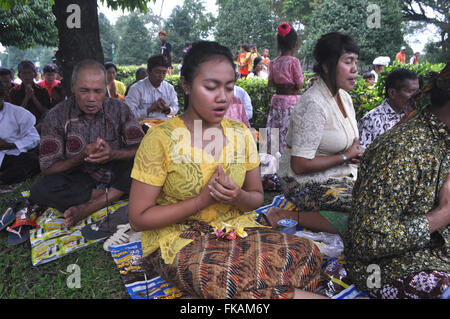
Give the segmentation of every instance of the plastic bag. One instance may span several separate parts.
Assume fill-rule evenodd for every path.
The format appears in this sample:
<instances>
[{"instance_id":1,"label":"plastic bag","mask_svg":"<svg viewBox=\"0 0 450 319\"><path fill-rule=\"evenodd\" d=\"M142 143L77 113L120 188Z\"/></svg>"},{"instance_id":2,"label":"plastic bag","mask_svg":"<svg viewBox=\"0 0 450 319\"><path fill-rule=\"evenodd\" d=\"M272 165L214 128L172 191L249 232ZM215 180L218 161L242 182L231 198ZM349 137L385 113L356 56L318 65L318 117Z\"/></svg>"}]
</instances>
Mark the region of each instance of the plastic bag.
<instances>
[{"instance_id":1,"label":"plastic bag","mask_svg":"<svg viewBox=\"0 0 450 319\"><path fill-rule=\"evenodd\" d=\"M321 253L326 259L334 258L343 253L344 248L344 244L340 236L336 234L327 233L323 232L315 232L300 230L295 233L296 236L307 238L311 240L316 244L319 249Z\"/></svg>"},{"instance_id":2,"label":"plastic bag","mask_svg":"<svg viewBox=\"0 0 450 319\"><path fill-rule=\"evenodd\" d=\"M344 266L345 262L344 257L341 255L338 257L330 260L324 264L322 270L320 283L315 292L319 294L327 296L331 298L335 296L344 290L350 287L346 282L347 273Z\"/></svg>"}]
</instances>

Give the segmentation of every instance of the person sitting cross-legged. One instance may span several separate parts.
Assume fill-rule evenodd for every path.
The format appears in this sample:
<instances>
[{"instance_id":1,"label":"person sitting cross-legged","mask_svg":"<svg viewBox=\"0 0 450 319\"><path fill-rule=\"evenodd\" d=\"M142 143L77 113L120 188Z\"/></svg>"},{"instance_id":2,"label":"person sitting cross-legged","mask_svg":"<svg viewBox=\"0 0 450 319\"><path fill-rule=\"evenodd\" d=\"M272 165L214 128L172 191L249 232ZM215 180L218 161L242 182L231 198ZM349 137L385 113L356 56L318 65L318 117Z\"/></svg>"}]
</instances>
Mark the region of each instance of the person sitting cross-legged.
<instances>
[{"instance_id":1,"label":"person sitting cross-legged","mask_svg":"<svg viewBox=\"0 0 450 319\"><path fill-rule=\"evenodd\" d=\"M36 120L33 114L23 108L4 101L5 90L0 80L0 184L14 184L39 173L39 165L37 147L39 145L40 137L35 127L34 127Z\"/></svg>"},{"instance_id":2,"label":"person sitting cross-legged","mask_svg":"<svg viewBox=\"0 0 450 319\"><path fill-rule=\"evenodd\" d=\"M34 63L28 60L23 60L18 65L18 74L22 84L13 88L9 91L10 103L21 106L31 112L36 118L37 125L44 118L50 107L50 98L47 89L37 85L34 81L37 74ZM37 129L40 130L38 125Z\"/></svg>"},{"instance_id":3,"label":"person sitting cross-legged","mask_svg":"<svg viewBox=\"0 0 450 319\"><path fill-rule=\"evenodd\" d=\"M419 80L417 74L412 71L402 68L391 71L387 77L385 85L386 99L383 103L368 113L358 121L358 126L361 146L365 149L380 135L384 133L399 123L403 119L409 115L408 104L410 99L416 92L419 88Z\"/></svg>"},{"instance_id":4,"label":"person sitting cross-legged","mask_svg":"<svg viewBox=\"0 0 450 319\"><path fill-rule=\"evenodd\" d=\"M184 113L152 128L145 136L137 152L132 174L133 180L130 193L129 218L131 227L136 231L142 231L143 269L158 273L162 278L182 291L185 296L208 299L267 298L320 298L324 296L312 294L319 282L322 257L312 241L264 227L255 220L255 214L245 214L263 205L263 193L257 148L250 131L244 124L224 117L233 97L235 78L234 63L231 51L216 42L201 41L194 44L185 57L181 75L181 83L188 107Z\"/></svg>"},{"instance_id":5,"label":"person sitting cross-legged","mask_svg":"<svg viewBox=\"0 0 450 319\"><path fill-rule=\"evenodd\" d=\"M30 199L40 204L55 208L64 213L68 227L74 225L91 214L128 193L131 183L130 174L135 153L144 134L129 108L120 100L105 97L106 87L106 71L103 65L93 60L85 60L75 66L72 77L72 96L60 103L49 111L42 125L40 153L40 165L44 176L31 187Z\"/></svg>"},{"instance_id":6,"label":"person sitting cross-legged","mask_svg":"<svg viewBox=\"0 0 450 319\"><path fill-rule=\"evenodd\" d=\"M148 77L141 80L131 86L125 99L125 103L128 105L138 121L149 119L167 120L169 114L175 115L179 110L177 94L173 86L165 80L169 63L165 56L161 55L154 55L149 58L147 62L147 69Z\"/></svg>"},{"instance_id":7,"label":"person sitting cross-legged","mask_svg":"<svg viewBox=\"0 0 450 319\"><path fill-rule=\"evenodd\" d=\"M450 61L440 74L435 74L430 83L413 100L429 95L431 104L422 109L418 109L414 117L379 136L366 150L362 158L357 180L353 189L353 198L352 209L348 222L348 229L344 239L346 263L346 268L350 281L360 290L365 292L369 297L386 299L423 298L440 298L450 285L450 257L449 253L450 231L450 157L448 152L450 145Z\"/></svg>"}]
</instances>

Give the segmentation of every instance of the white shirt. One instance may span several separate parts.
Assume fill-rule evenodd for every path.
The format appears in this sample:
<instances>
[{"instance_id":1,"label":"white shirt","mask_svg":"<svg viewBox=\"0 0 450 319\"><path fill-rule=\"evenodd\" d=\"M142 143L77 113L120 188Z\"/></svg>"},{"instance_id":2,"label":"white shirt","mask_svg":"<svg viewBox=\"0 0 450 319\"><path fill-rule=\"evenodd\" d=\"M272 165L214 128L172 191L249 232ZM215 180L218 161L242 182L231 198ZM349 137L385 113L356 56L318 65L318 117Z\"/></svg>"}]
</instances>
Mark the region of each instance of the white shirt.
<instances>
[{"instance_id":1,"label":"white shirt","mask_svg":"<svg viewBox=\"0 0 450 319\"><path fill-rule=\"evenodd\" d=\"M268 80L268 72L264 70L265 71L260 71L259 75L255 75L253 72L249 73L250 74L246 77L248 78L260 78L266 80Z\"/></svg>"},{"instance_id":2,"label":"white shirt","mask_svg":"<svg viewBox=\"0 0 450 319\"><path fill-rule=\"evenodd\" d=\"M253 114L253 108L251 103L251 99L247 92L242 88L236 85L234 87L234 96L235 96L240 99L244 106L246 115L249 121L252 118Z\"/></svg>"},{"instance_id":3,"label":"white shirt","mask_svg":"<svg viewBox=\"0 0 450 319\"><path fill-rule=\"evenodd\" d=\"M124 102L128 105L130 109L138 121L145 119L154 119L167 120L168 118L166 114L159 112L152 112L147 115L147 109L156 101L160 98L164 99L169 106L172 114L176 114L179 110L178 99L176 92L172 85L166 81L163 81L157 89L153 86L148 78L146 78L137 82L130 87Z\"/></svg>"},{"instance_id":4,"label":"white shirt","mask_svg":"<svg viewBox=\"0 0 450 319\"><path fill-rule=\"evenodd\" d=\"M371 72L375 77L375 84L378 80L378 75L376 71L375 70L371 70L370 74Z\"/></svg>"},{"instance_id":5,"label":"white shirt","mask_svg":"<svg viewBox=\"0 0 450 319\"><path fill-rule=\"evenodd\" d=\"M410 59L409 63L410 65L414 65L414 64L416 57L414 54Z\"/></svg>"},{"instance_id":6,"label":"white shirt","mask_svg":"<svg viewBox=\"0 0 450 319\"><path fill-rule=\"evenodd\" d=\"M40 141L40 137L35 127L36 121L35 117L32 113L25 109L4 101L3 108L0 112L0 138L9 143L12 143L16 145L16 149L6 150L0 150L0 167L5 155L12 155L16 156L20 154L36 147Z\"/></svg>"},{"instance_id":7,"label":"white shirt","mask_svg":"<svg viewBox=\"0 0 450 319\"><path fill-rule=\"evenodd\" d=\"M339 95L348 117L344 116L324 81L320 77L309 90L305 92L299 100L291 113L286 141L290 148L286 148L281 157L277 174L281 177L288 176L295 178L300 184L307 181L322 182L332 178L351 177L356 180L357 174L357 168L351 164L343 164L318 172L298 175L291 169L291 156L302 157L310 160L318 156L329 156L342 153L352 145L355 137L359 137L355 113L350 95L343 90L339 90Z\"/></svg>"}]
</instances>

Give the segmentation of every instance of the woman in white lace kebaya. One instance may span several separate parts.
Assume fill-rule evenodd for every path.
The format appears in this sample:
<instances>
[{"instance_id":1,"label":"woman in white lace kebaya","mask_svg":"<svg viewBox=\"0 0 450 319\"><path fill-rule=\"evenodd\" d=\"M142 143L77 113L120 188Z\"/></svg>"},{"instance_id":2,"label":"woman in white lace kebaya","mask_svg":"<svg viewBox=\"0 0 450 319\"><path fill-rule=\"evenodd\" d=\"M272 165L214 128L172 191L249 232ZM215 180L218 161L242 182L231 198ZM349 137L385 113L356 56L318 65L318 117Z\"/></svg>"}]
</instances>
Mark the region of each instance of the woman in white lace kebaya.
<instances>
[{"instance_id":1,"label":"woman in white lace kebaya","mask_svg":"<svg viewBox=\"0 0 450 319\"><path fill-rule=\"evenodd\" d=\"M298 211L285 211L275 208L271 209L268 214L269 220L273 226L280 218L290 218L298 221L299 225L313 230L341 234L345 232L347 213L350 209L353 183L357 176L357 163L363 151L358 140L359 135L352 100L347 92L354 87L357 71L356 65L359 53L359 48L356 42L349 36L338 33L330 33L322 36L318 41L314 51L316 63L313 70L320 76L314 84L299 100L291 114L287 137L287 149L281 156L278 173L284 196L297 207Z\"/></svg>"}]
</instances>

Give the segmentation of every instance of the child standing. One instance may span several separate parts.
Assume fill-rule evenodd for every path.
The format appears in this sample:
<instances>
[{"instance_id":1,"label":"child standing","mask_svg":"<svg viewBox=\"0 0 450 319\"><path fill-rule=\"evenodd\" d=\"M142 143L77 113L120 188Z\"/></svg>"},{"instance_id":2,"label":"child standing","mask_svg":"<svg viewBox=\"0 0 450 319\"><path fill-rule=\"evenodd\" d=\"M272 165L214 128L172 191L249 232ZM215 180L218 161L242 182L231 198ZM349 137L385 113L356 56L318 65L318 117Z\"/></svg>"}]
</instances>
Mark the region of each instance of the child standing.
<instances>
[{"instance_id":1,"label":"child standing","mask_svg":"<svg viewBox=\"0 0 450 319\"><path fill-rule=\"evenodd\" d=\"M276 88L276 94L272 97L267 122L267 153L275 153L278 151L282 154L286 146L286 137L289 121L291 111L296 104L300 96L299 93L304 83L304 77L299 60L293 56L297 50L298 42L298 37L296 31L287 23L283 23L278 26L277 33L277 45L280 56L271 61L269 68L269 74L268 85ZM276 145L276 140L277 134L274 128L279 129L279 149Z\"/></svg>"}]
</instances>

